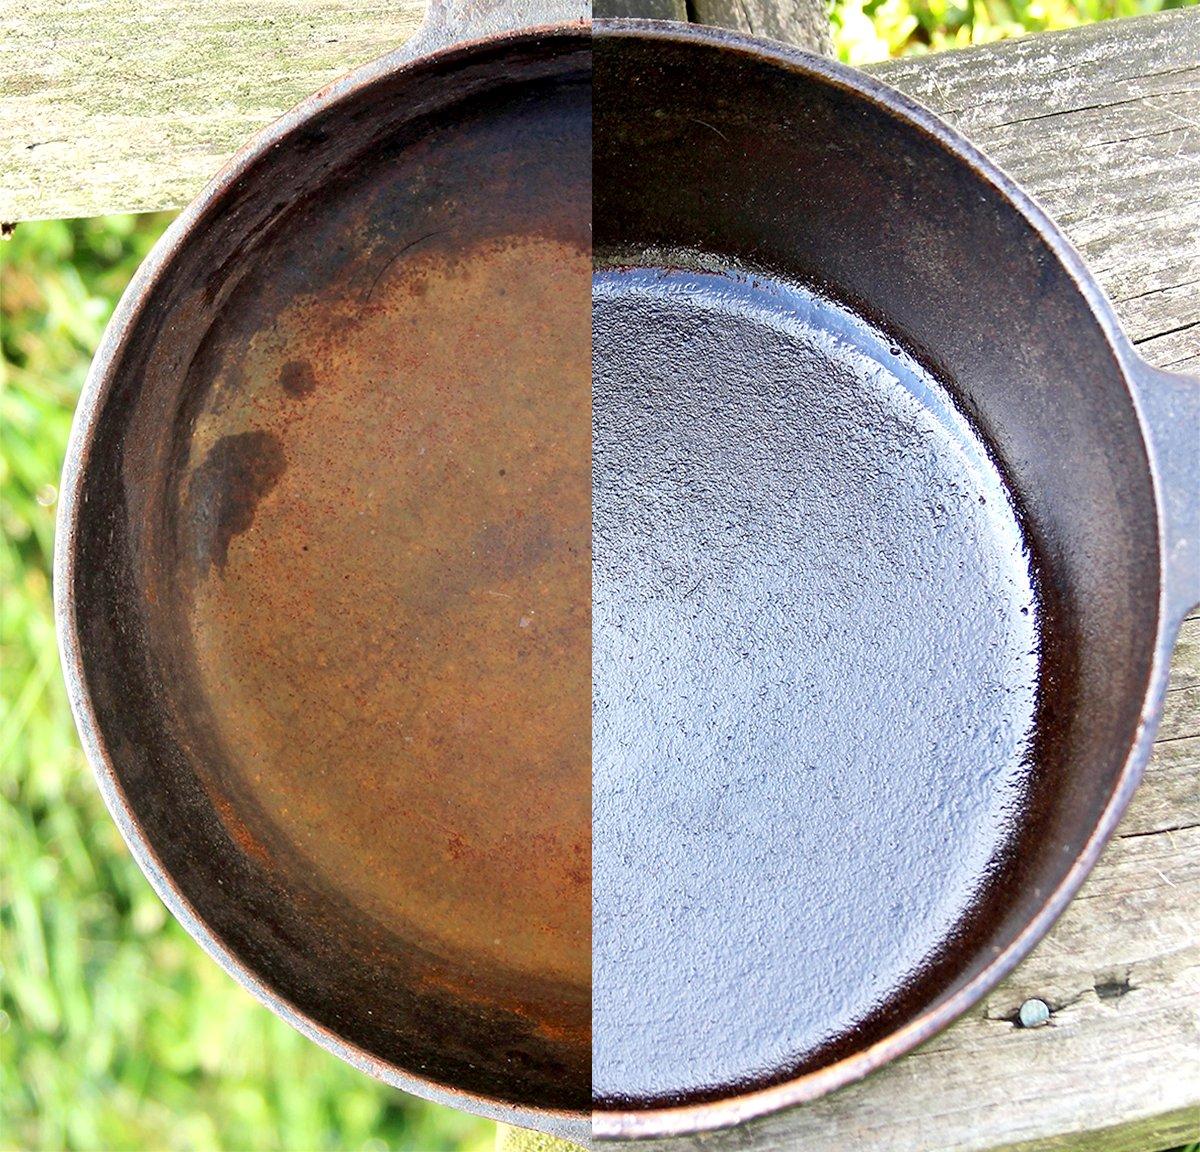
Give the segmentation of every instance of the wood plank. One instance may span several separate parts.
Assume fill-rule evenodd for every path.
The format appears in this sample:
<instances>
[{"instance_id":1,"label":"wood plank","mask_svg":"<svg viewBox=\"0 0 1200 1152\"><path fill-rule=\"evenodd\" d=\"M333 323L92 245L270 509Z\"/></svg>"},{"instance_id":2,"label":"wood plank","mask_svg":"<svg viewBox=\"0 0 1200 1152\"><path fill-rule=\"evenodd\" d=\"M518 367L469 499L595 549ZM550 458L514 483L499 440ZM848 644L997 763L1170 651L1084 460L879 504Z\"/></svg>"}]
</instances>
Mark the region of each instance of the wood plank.
<instances>
[{"instance_id":1,"label":"wood plank","mask_svg":"<svg viewBox=\"0 0 1200 1152\"><path fill-rule=\"evenodd\" d=\"M1157 735L1159 744L1187 740L1195 736L1200 730L1200 689L1193 687L1179 690L1168 695L1162 721Z\"/></svg>"},{"instance_id":2,"label":"wood plank","mask_svg":"<svg viewBox=\"0 0 1200 1152\"><path fill-rule=\"evenodd\" d=\"M1190 9L1010 41L990 47L888 62L870 70L933 109L975 142L1038 199L1085 255L1134 341L1150 341L1142 353L1160 365L1181 368L1200 353L1200 87L1200 11Z\"/></svg>"},{"instance_id":3,"label":"wood plank","mask_svg":"<svg viewBox=\"0 0 1200 1152\"><path fill-rule=\"evenodd\" d=\"M344 72L400 46L415 30L424 12L424 0L211 0L199 5L171 0L8 0L0 9L0 103L7 113L0 121L0 221L182 208L238 146L294 104ZM817 50L831 50L822 0L791 0L781 7L764 0L734 0L718 11L723 0L701 0L711 6L711 23L763 31ZM686 0L608 0L614 13L686 19Z\"/></svg>"},{"instance_id":4,"label":"wood plank","mask_svg":"<svg viewBox=\"0 0 1200 1152\"><path fill-rule=\"evenodd\" d=\"M632 18L666 20L685 23L688 17L686 0L594 0L592 7L593 16L600 19L617 18Z\"/></svg>"},{"instance_id":5,"label":"wood plank","mask_svg":"<svg viewBox=\"0 0 1200 1152\"><path fill-rule=\"evenodd\" d=\"M1173 691L1200 686L1200 619L1193 615L1187 619L1181 627L1177 642L1172 670L1173 674L1172 685Z\"/></svg>"},{"instance_id":6,"label":"wood plank","mask_svg":"<svg viewBox=\"0 0 1200 1152\"><path fill-rule=\"evenodd\" d=\"M66 0L6 0L0 10L0 152L0 221L181 208L191 200L237 147L295 103L348 70L399 46L415 31L425 11L422 0Z\"/></svg>"}]
</instances>

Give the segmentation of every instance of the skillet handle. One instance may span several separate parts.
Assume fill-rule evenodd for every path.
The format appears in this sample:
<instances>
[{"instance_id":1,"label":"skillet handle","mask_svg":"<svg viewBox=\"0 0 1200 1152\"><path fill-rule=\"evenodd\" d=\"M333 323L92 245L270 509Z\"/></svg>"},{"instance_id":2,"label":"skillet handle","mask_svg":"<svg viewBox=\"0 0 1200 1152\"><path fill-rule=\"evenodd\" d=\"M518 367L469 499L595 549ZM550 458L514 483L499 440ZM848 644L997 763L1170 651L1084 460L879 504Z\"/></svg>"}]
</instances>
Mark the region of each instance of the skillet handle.
<instances>
[{"instance_id":1,"label":"skillet handle","mask_svg":"<svg viewBox=\"0 0 1200 1152\"><path fill-rule=\"evenodd\" d=\"M1148 441L1164 521L1167 610L1177 625L1190 609L1200 604L1200 378L1157 369L1138 358L1133 365L1132 375Z\"/></svg>"},{"instance_id":2,"label":"skillet handle","mask_svg":"<svg viewBox=\"0 0 1200 1152\"><path fill-rule=\"evenodd\" d=\"M598 19L629 18L689 22L733 30L775 40L826 56L834 56L827 0L593 0L593 16Z\"/></svg>"},{"instance_id":3,"label":"skillet handle","mask_svg":"<svg viewBox=\"0 0 1200 1152\"><path fill-rule=\"evenodd\" d=\"M589 24L592 6L588 0L429 0L424 20L413 37L403 46L401 53L408 59L414 59L457 44L530 28L567 24Z\"/></svg>"}]
</instances>

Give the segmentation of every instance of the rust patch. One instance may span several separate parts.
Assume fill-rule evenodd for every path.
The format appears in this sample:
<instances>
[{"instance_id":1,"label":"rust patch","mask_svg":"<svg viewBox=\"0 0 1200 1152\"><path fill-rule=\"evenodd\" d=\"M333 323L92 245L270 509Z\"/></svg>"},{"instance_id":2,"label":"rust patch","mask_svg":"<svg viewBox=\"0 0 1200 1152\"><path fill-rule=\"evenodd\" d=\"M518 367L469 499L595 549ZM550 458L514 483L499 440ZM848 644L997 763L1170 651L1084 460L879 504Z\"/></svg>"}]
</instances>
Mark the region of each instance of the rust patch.
<instances>
[{"instance_id":1,"label":"rust patch","mask_svg":"<svg viewBox=\"0 0 1200 1152\"><path fill-rule=\"evenodd\" d=\"M239 762L233 770L269 818L352 903L399 934L416 934L424 948L474 957L468 969L519 971L586 988L590 975L590 257L555 241L516 237L480 242L454 260L417 248L394 260L366 309L354 274L318 301L306 296L270 318L271 339L226 338L243 356L246 384L236 402L200 419L206 435L258 425L287 445L288 466L270 503L257 509L254 547L231 550L224 578L197 589L191 616L200 676L218 731ZM233 452L214 475L214 487L254 491L259 476ZM274 385L299 361L322 384L300 405ZM520 280L522 293L499 293Z\"/></svg>"},{"instance_id":2,"label":"rust patch","mask_svg":"<svg viewBox=\"0 0 1200 1152\"><path fill-rule=\"evenodd\" d=\"M222 436L210 449L204 461L193 473L188 491L188 517L194 528L195 552L201 573L206 575L214 566L221 572L226 567L231 540L251 527L259 501L275 487L286 468L286 458L281 444L273 434L262 430Z\"/></svg>"},{"instance_id":3,"label":"rust patch","mask_svg":"<svg viewBox=\"0 0 1200 1152\"><path fill-rule=\"evenodd\" d=\"M171 489L157 518L170 532L161 616L172 618L171 687L180 726L199 732L189 763L210 798L228 850L241 862L272 869L272 902L307 934L362 962L374 998L331 999L326 973L298 1001L360 1044L449 1082L583 1108L589 1099L591 889L590 730L590 88L574 75L517 92L508 81L413 137L407 132L340 169L320 196L298 195L249 248L239 243L236 283L219 285L219 309L186 367L186 404L171 420Z\"/></svg>"}]
</instances>

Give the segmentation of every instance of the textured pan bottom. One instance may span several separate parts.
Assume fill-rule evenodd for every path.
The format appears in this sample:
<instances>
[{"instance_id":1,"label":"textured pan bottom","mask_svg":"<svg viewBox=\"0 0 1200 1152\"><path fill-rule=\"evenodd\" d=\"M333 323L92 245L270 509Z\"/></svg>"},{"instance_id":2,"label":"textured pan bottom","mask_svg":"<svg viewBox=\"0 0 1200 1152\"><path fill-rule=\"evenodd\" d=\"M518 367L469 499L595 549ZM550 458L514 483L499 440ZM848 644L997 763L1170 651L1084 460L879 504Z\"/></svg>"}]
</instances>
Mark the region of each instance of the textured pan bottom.
<instances>
[{"instance_id":1,"label":"textured pan bottom","mask_svg":"<svg viewBox=\"0 0 1200 1152\"><path fill-rule=\"evenodd\" d=\"M593 281L593 1099L600 1106L635 1107L729 1096L823 1063L869 1035L891 1008L923 998L922 974L961 939L1018 823L1028 775L1039 679L1037 602L1020 523L1000 474L943 387L911 357L851 313L803 290L749 275L628 267L599 271Z\"/></svg>"}]
</instances>

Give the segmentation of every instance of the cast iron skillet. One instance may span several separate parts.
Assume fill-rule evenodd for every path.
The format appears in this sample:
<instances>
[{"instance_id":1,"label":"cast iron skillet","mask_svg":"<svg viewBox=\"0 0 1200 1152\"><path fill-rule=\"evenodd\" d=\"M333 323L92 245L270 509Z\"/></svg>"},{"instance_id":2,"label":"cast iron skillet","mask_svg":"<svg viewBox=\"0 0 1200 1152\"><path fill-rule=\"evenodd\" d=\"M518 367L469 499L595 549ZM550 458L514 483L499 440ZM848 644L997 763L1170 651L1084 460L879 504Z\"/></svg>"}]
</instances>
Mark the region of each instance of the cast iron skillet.
<instances>
[{"instance_id":1,"label":"cast iron skillet","mask_svg":"<svg viewBox=\"0 0 1200 1152\"><path fill-rule=\"evenodd\" d=\"M171 228L132 284L106 334L80 405L64 477L56 581L63 662L81 735L109 806L139 862L170 909L224 967L292 1025L358 1067L417 1094L542 1130L583 1136L590 1100L589 498L590 60L586 4L570 0L444 2L409 46L316 94L248 146Z\"/></svg>"},{"instance_id":2,"label":"cast iron skillet","mask_svg":"<svg viewBox=\"0 0 1200 1152\"><path fill-rule=\"evenodd\" d=\"M593 86L593 1134L602 1138L666 1135L723 1126L814 1098L918 1045L990 990L1041 937L1081 883L1122 814L1149 755L1178 624L1200 595L1200 385L1142 363L1079 257L1039 208L976 150L914 103L857 72L778 45L695 27L596 21Z\"/></svg>"}]
</instances>

